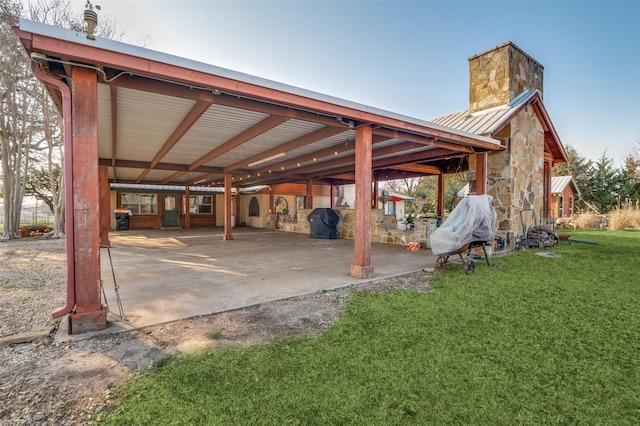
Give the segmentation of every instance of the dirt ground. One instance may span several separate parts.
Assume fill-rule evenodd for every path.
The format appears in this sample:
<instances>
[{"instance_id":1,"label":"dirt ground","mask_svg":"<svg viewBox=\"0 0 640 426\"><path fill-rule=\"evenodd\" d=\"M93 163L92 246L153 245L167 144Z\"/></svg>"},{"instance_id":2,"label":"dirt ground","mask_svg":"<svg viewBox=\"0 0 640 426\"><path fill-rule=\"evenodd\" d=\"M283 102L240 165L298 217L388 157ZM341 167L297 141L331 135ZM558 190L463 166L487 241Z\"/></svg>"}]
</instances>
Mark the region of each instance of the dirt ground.
<instances>
[{"instance_id":1,"label":"dirt ground","mask_svg":"<svg viewBox=\"0 0 640 426\"><path fill-rule=\"evenodd\" d=\"M425 292L432 291L428 284L433 273L424 271L393 278L271 302L222 313L198 317L121 333L100 335L92 338L59 343L51 337L35 342L0 347L0 424L29 424L82 425L101 420L111 400L113 388L143 372L159 359L211 346L257 343L294 335L320 335L334 321L351 295L357 291L386 291L401 288ZM64 304L65 268L64 240L24 239L17 241L0 241L0 336L26 331L37 325L55 325L48 314Z\"/></svg>"}]
</instances>

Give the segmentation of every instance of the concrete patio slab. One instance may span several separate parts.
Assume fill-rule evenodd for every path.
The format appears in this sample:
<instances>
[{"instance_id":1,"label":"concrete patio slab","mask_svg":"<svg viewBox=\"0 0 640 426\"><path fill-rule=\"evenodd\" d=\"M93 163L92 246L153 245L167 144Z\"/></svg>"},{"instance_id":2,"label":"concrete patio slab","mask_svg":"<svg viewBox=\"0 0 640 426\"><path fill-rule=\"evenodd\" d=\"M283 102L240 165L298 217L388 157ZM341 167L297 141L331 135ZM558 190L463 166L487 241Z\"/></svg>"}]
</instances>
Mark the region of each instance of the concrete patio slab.
<instances>
[{"instance_id":1,"label":"concrete patio slab","mask_svg":"<svg viewBox=\"0 0 640 426\"><path fill-rule=\"evenodd\" d=\"M117 283L124 313L127 321L120 321L118 317L110 314L107 332L159 324L185 318L215 313L313 292L395 276L435 266L436 258L428 248L412 251L403 246L376 243L372 244L371 262L374 267L374 276L366 281L349 276L350 267L354 259L354 240L345 239L325 240L311 238L307 235L252 228L234 228L234 240L224 241L221 227L189 230L177 229L114 232L110 234L111 249L101 248L102 279L107 302L111 312L118 314L117 298L114 289ZM113 265L112 272L109 251Z\"/></svg>"}]
</instances>

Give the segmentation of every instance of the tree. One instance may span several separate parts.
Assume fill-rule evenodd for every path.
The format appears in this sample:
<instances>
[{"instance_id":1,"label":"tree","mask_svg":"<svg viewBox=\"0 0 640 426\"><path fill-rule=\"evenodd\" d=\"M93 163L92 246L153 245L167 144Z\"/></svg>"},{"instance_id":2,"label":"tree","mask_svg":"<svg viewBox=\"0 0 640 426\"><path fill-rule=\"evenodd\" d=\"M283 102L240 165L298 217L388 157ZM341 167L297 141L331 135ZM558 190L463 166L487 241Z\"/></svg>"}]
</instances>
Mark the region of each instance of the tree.
<instances>
[{"instance_id":1,"label":"tree","mask_svg":"<svg viewBox=\"0 0 640 426\"><path fill-rule=\"evenodd\" d=\"M10 27L16 25L20 16L26 16L30 19L82 32L85 26L80 11L75 17L70 11L69 0L33 0L28 3L26 11L20 2L13 0L0 0L0 83L0 154L3 176L2 182L5 213L4 239L19 238L20 212L22 201L28 182L28 171L43 170L39 165L46 163L45 169L48 174L48 192L42 186L41 199L49 197L54 215L54 236L64 236L64 174L60 173L62 158L62 120L44 86L33 77L30 67L30 61ZM108 18L96 29L99 36L110 38L120 38L123 33L117 33L115 25ZM35 151L47 152L44 156L35 155ZM38 166L30 164L37 159Z\"/></svg>"},{"instance_id":2,"label":"tree","mask_svg":"<svg viewBox=\"0 0 640 426\"><path fill-rule=\"evenodd\" d=\"M586 201L596 206L600 212L608 212L617 205L623 184L623 177L621 171L613 167L613 160L607 156L605 150L599 160L590 166L588 184L582 189L583 197Z\"/></svg>"},{"instance_id":3,"label":"tree","mask_svg":"<svg viewBox=\"0 0 640 426\"><path fill-rule=\"evenodd\" d=\"M19 238L20 215L33 138L35 131L34 124L37 113L33 95L36 83L28 66L28 61L24 51L18 43L10 27L16 24L22 10L21 4L7 0L0 0L0 60L2 65L0 75L0 153L3 176L4 224L3 239Z\"/></svg>"},{"instance_id":4,"label":"tree","mask_svg":"<svg viewBox=\"0 0 640 426\"><path fill-rule=\"evenodd\" d=\"M386 182L384 186L392 191L416 198L416 203L410 206L406 213L425 215L431 213L435 214L437 209L438 189L438 176L424 176L419 178L414 178L400 179ZM468 182L468 176L463 172L458 174L449 174L445 175L445 210L448 212L452 210L459 200L458 193Z\"/></svg>"},{"instance_id":5,"label":"tree","mask_svg":"<svg viewBox=\"0 0 640 426\"><path fill-rule=\"evenodd\" d=\"M589 186L590 174L590 169L593 163L593 162L580 155L577 150L568 144L565 148L569 160L565 163L560 163L554 166L553 171L553 176L572 176L581 192Z\"/></svg>"},{"instance_id":6,"label":"tree","mask_svg":"<svg viewBox=\"0 0 640 426\"><path fill-rule=\"evenodd\" d=\"M623 187L620 196L623 199L627 199L636 200L640 199L640 139L637 139L626 154L622 172Z\"/></svg>"}]
</instances>

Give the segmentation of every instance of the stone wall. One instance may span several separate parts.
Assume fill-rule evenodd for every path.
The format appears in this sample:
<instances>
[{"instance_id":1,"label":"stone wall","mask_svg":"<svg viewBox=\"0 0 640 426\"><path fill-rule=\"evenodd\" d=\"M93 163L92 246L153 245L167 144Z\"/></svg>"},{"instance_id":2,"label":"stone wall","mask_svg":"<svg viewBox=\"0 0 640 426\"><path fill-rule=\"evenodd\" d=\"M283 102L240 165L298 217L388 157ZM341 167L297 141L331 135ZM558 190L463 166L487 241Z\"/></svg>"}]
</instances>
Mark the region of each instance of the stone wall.
<instances>
[{"instance_id":1,"label":"stone wall","mask_svg":"<svg viewBox=\"0 0 640 426\"><path fill-rule=\"evenodd\" d=\"M382 209L372 209L370 222L371 236L371 242L389 243L399 245L406 245L410 242L419 241L422 247L428 247L428 233L436 229L436 219L423 218L416 220L413 230L404 230L398 229L395 215L385 215ZM284 217L271 214L267 228L271 229L279 229L285 232L292 232L310 235L310 225L306 217L313 211L308 209L306 210L298 210L297 218ZM336 227L338 238L355 239L355 209L334 208L335 212L341 217ZM276 228L276 220L278 224Z\"/></svg>"},{"instance_id":2,"label":"stone wall","mask_svg":"<svg viewBox=\"0 0 640 426\"><path fill-rule=\"evenodd\" d=\"M524 210L533 210L538 219L543 206L544 140L543 130L531 107L519 113L511 122L509 130L511 136L507 141L507 146L505 150L489 154L487 173L488 177L487 188L487 193L493 197L493 204L497 214L497 233L506 240L509 247L513 248L517 236L523 234L521 216L520 212ZM470 190L475 189L475 173L471 173ZM475 171L475 158L470 158L470 168Z\"/></svg>"}]
</instances>

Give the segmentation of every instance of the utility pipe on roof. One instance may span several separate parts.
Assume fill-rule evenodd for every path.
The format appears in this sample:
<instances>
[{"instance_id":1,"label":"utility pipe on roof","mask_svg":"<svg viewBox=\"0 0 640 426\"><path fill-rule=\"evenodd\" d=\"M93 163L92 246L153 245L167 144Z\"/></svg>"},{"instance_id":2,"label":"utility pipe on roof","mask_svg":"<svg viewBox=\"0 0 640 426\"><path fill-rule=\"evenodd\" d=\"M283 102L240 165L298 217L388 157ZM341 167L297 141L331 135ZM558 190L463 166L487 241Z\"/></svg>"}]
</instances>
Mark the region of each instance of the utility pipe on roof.
<instances>
[{"instance_id":1,"label":"utility pipe on roof","mask_svg":"<svg viewBox=\"0 0 640 426\"><path fill-rule=\"evenodd\" d=\"M36 78L46 85L52 86L60 90L62 96L63 116L64 152L65 206L65 231L67 262L67 298L66 305L62 308L52 313L53 318L59 318L70 313L75 308L75 254L74 231L73 190L73 175L72 171L73 161L73 146L71 112L72 112L71 99L71 90L65 83L47 74L41 69L40 64L32 59L31 67Z\"/></svg>"}]
</instances>

